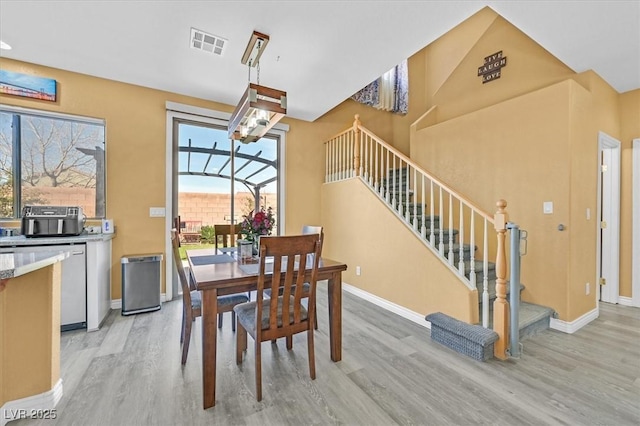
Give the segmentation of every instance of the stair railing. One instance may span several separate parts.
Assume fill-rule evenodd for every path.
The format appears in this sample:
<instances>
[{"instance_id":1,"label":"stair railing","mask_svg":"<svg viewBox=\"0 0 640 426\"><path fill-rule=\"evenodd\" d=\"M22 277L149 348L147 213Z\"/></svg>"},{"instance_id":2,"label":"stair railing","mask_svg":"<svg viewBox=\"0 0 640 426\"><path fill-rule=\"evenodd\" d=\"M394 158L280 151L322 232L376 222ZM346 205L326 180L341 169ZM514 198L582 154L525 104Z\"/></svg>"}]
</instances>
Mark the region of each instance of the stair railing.
<instances>
[{"instance_id":1,"label":"stair railing","mask_svg":"<svg viewBox=\"0 0 640 426\"><path fill-rule=\"evenodd\" d=\"M357 114L353 126L329 139L325 144L326 164L326 183L360 177L375 194L441 259L470 290L478 289L482 296L482 326L489 327L489 307L490 291L489 287L490 259L497 256L495 236L489 234L490 226L494 226L494 217L481 210L464 197L416 164L403 154L361 125Z\"/></svg>"}]
</instances>

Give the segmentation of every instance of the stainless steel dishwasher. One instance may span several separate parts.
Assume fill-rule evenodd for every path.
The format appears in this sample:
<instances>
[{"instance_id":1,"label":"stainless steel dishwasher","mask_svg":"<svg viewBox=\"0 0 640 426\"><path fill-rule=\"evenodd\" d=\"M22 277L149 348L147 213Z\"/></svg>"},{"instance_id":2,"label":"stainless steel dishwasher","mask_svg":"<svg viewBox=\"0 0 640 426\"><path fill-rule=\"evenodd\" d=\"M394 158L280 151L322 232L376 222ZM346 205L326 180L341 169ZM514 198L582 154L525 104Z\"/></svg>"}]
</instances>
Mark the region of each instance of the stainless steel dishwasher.
<instances>
[{"instance_id":1,"label":"stainless steel dishwasher","mask_svg":"<svg viewBox=\"0 0 640 426\"><path fill-rule=\"evenodd\" d=\"M14 252L18 253L50 251L61 251L68 252L69 256L62 262L61 293L61 331L65 331L77 329L86 328L87 314L86 267L86 244L70 244L66 245L48 245L5 247L0 249L2 253Z\"/></svg>"}]
</instances>

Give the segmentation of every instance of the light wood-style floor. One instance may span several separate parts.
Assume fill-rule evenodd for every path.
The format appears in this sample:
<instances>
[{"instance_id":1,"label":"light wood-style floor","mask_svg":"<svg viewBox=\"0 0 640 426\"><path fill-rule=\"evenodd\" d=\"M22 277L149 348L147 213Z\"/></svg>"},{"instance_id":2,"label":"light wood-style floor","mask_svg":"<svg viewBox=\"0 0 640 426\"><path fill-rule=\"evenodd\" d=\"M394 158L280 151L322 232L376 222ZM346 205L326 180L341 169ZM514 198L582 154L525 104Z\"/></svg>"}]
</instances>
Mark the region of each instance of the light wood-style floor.
<instances>
[{"instance_id":1,"label":"light wood-style floor","mask_svg":"<svg viewBox=\"0 0 640 426\"><path fill-rule=\"evenodd\" d=\"M114 310L100 331L91 333L80 331L62 333L62 373L65 394L57 408L58 419L39 421L30 419L13 422L10 426L39 424L46 425L322 425L326 424L369 425L416 424L427 425L640 425L640 309L602 304L599 318L572 335L549 330L526 340L520 360L479 362L456 353L430 340L428 330L347 293L343 296L343 362L331 363L328 352L326 292L319 286L319 329L316 333L317 380L309 379L305 335L294 338L294 350L288 353L283 342L263 344L263 402L257 403L254 396L253 341L249 338L249 350L243 366L236 366L234 353L235 337L231 330L229 313L218 337L218 378L216 407L202 410L200 319L197 319L188 361L184 369L180 364L179 334L181 314L181 300L165 303L160 311L127 317Z\"/></svg>"}]
</instances>

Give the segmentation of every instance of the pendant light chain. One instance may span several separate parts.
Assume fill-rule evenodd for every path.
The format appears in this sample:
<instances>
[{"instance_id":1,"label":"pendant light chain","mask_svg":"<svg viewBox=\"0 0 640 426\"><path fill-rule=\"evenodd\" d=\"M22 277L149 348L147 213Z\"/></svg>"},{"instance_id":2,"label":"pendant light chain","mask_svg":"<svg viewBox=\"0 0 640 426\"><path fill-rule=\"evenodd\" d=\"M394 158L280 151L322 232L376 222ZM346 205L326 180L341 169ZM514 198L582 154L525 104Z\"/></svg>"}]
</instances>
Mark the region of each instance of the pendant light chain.
<instances>
[{"instance_id":1,"label":"pendant light chain","mask_svg":"<svg viewBox=\"0 0 640 426\"><path fill-rule=\"evenodd\" d=\"M256 68L257 68L257 84L259 87L260 83L260 65L258 61Z\"/></svg>"}]
</instances>

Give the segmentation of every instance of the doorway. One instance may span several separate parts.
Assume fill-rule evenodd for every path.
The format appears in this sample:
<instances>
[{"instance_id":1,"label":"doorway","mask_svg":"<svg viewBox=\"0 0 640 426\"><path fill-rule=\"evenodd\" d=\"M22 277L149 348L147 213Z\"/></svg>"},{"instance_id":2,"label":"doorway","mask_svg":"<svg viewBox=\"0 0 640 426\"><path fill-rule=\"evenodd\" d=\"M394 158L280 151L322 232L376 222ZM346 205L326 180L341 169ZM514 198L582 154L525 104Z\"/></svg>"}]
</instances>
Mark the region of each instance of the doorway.
<instances>
[{"instance_id":1,"label":"doorway","mask_svg":"<svg viewBox=\"0 0 640 426\"><path fill-rule=\"evenodd\" d=\"M241 223L244 216L255 210L271 208L276 219L276 227L273 232L277 234L279 204L278 189L278 138L274 135L268 135L253 143L243 144L228 139L226 127L210 123L175 118L174 123L174 140L177 150L174 155L177 155L175 188L174 217L180 217L180 225L185 231L182 237L188 243L195 243L193 248L208 243L206 230L217 224L231 225Z\"/></svg>"},{"instance_id":2,"label":"doorway","mask_svg":"<svg viewBox=\"0 0 640 426\"><path fill-rule=\"evenodd\" d=\"M619 255L620 237L619 233L620 221L620 142L600 131L598 145L599 166L598 181L598 216L597 255L597 279L599 291L599 301L618 304L619 298Z\"/></svg>"}]
</instances>

